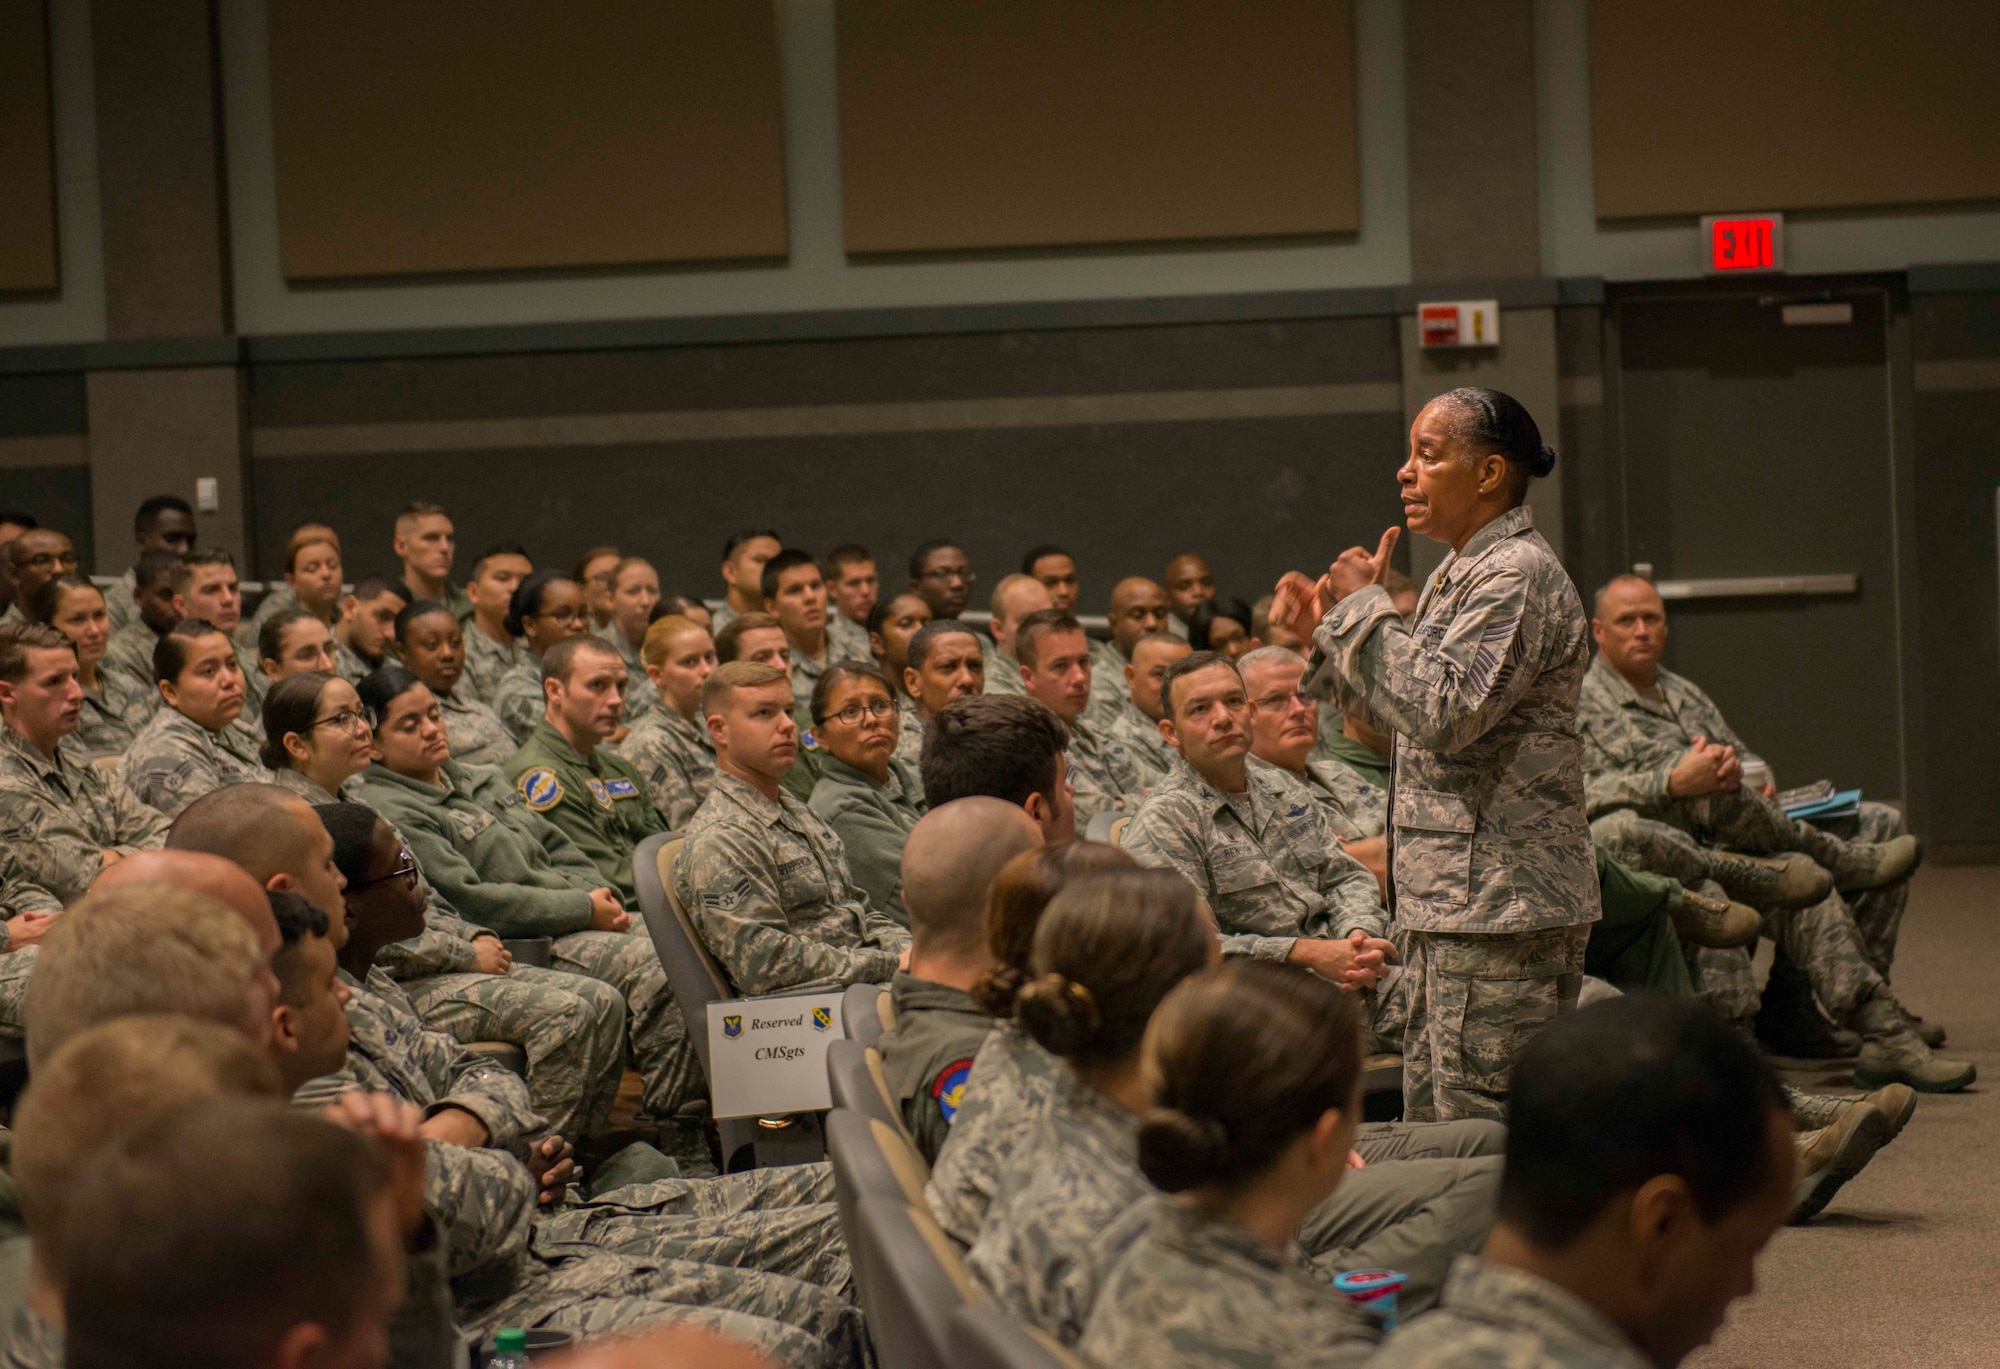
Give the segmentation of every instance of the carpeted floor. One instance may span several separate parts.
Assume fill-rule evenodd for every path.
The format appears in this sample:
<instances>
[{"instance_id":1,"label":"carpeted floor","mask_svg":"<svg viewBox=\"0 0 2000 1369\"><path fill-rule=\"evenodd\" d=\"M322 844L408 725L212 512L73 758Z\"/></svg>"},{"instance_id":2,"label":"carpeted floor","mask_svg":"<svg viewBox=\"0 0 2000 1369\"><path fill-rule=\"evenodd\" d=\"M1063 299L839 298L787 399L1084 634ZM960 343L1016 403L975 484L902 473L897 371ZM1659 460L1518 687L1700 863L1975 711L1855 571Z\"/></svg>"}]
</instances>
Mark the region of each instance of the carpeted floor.
<instances>
[{"instance_id":1,"label":"carpeted floor","mask_svg":"<svg viewBox=\"0 0 2000 1369\"><path fill-rule=\"evenodd\" d=\"M1811 1225L1781 1231L1759 1264L1757 1294L1737 1304L1715 1344L1687 1361L1700 1369L1761 1369L1766 1366L1970 1369L2000 1365L2000 867L1927 868L1917 877L1902 934L1894 981L1909 1008L1945 1025L1951 1036L1944 1053L1976 1062L1982 1079L1965 1095L1924 1096L1909 1126ZM1786 1073L1800 1087L1845 1091L1846 1070L1802 1065Z\"/></svg>"}]
</instances>

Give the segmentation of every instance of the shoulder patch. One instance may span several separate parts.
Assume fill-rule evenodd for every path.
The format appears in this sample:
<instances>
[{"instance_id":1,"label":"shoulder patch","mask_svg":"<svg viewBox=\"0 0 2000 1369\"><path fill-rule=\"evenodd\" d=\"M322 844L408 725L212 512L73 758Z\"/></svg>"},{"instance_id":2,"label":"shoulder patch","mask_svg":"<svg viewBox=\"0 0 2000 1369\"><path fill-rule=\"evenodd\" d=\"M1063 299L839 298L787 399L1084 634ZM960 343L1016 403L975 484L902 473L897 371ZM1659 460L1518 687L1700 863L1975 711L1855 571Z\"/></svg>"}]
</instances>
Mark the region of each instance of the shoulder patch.
<instances>
[{"instance_id":1,"label":"shoulder patch","mask_svg":"<svg viewBox=\"0 0 2000 1369\"><path fill-rule=\"evenodd\" d=\"M535 812L546 812L557 806L564 796L564 792L553 768L542 766L528 769L517 779L515 787L528 807Z\"/></svg>"},{"instance_id":2,"label":"shoulder patch","mask_svg":"<svg viewBox=\"0 0 2000 1369\"><path fill-rule=\"evenodd\" d=\"M947 1124L952 1123L959 1108L965 1084L973 1066L973 1059L967 1058L952 1062L939 1072L931 1084L930 1092Z\"/></svg>"},{"instance_id":3,"label":"shoulder patch","mask_svg":"<svg viewBox=\"0 0 2000 1369\"><path fill-rule=\"evenodd\" d=\"M592 796L599 806L607 810L612 807L612 800L604 782L596 778L592 778L587 781L587 787Z\"/></svg>"},{"instance_id":4,"label":"shoulder patch","mask_svg":"<svg viewBox=\"0 0 2000 1369\"><path fill-rule=\"evenodd\" d=\"M808 751L820 749L814 732L809 728L800 730L798 740L801 748Z\"/></svg>"},{"instance_id":5,"label":"shoulder patch","mask_svg":"<svg viewBox=\"0 0 2000 1369\"><path fill-rule=\"evenodd\" d=\"M639 792L634 780L620 778L605 782L604 787L610 798L615 799L639 797Z\"/></svg>"},{"instance_id":6,"label":"shoulder patch","mask_svg":"<svg viewBox=\"0 0 2000 1369\"><path fill-rule=\"evenodd\" d=\"M1302 804L1291 809L1285 816L1289 818L1301 816L1308 812L1308 805Z\"/></svg>"}]
</instances>

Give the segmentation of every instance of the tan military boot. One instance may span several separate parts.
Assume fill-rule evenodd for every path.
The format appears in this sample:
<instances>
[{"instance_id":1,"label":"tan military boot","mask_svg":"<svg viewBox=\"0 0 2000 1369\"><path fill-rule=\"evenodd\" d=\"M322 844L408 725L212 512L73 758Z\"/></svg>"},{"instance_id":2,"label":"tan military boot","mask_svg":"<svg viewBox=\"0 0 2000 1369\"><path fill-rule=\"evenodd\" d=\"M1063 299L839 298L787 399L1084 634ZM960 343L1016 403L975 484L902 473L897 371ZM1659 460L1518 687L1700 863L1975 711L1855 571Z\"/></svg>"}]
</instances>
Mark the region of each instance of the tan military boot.
<instances>
[{"instance_id":1,"label":"tan military boot","mask_svg":"<svg viewBox=\"0 0 2000 1369\"><path fill-rule=\"evenodd\" d=\"M1834 881L1828 872L1802 853L1791 852L1775 857L1762 857L1722 851L1709 851L1710 875L1732 898L1762 909L1795 909L1809 907L1823 900L1833 891Z\"/></svg>"},{"instance_id":2,"label":"tan military boot","mask_svg":"<svg viewBox=\"0 0 2000 1369\"><path fill-rule=\"evenodd\" d=\"M1673 909L1671 915L1675 929L1686 941L1698 946L1721 949L1731 949L1753 944L1762 932L1763 918L1755 909L1744 904L1710 896L1692 888L1683 887L1680 901Z\"/></svg>"},{"instance_id":3,"label":"tan military boot","mask_svg":"<svg viewBox=\"0 0 2000 1369\"><path fill-rule=\"evenodd\" d=\"M1826 1207L1840 1187L1861 1171L1888 1137L1888 1122L1881 1112L1869 1104L1851 1108L1829 1126L1800 1134L1795 1139L1798 1162L1793 1194L1794 1206L1788 1220L1795 1225L1808 1220Z\"/></svg>"},{"instance_id":4,"label":"tan military boot","mask_svg":"<svg viewBox=\"0 0 2000 1369\"><path fill-rule=\"evenodd\" d=\"M1936 1055L1904 1024L1899 1006L1892 995L1880 989L1876 995L1860 1006L1853 1015L1853 1026L1864 1037L1854 1076L1857 1087L1877 1088L1898 1082L1921 1092L1946 1093L1961 1091L1977 1079L1976 1065Z\"/></svg>"},{"instance_id":5,"label":"tan military boot","mask_svg":"<svg viewBox=\"0 0 2000 1369\"><path fill-rule=\"evenodd\" d=\"M1922 852L1917 836L1906 834L1880 844L1845 840L1800 822L1806 853L1833 876L1837 888L1845 892L1864 891L1887 887L1907 879L1920 863Z\"/></svg>"},{"instance_id":6,"label":"tan military boot","mask_svg":"<svg viewBox=\"0 0 2000 1369\"><path fill-rule=\"evenodd\" d=\"M1845 1098L1815 1094L1788 1089L1787 1093L1795 1123L1804 1132L1833 1126L1855 1109L1871 1106L1883 1114L1887 1124L1887 1133L1881 1144L1886 1145L1897 1137L1916 1110L1917 1093L1906 1085L1897 1082L1857 1098Z\"/></svg>"}]
</instances>

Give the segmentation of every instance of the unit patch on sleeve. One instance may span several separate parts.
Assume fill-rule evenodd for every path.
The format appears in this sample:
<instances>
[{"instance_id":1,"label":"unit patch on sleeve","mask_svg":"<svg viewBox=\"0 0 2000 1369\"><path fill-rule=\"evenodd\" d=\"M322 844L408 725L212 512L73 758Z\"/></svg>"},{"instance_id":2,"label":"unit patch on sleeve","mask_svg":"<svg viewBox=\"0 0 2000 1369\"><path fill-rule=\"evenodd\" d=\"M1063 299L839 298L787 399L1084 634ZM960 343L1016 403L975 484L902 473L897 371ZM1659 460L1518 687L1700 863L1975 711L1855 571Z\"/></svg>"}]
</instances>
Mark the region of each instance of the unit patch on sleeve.
<instances>
[{"instance_id":1,"label":"unit patch on sleeve","mask_svg":"<svg viewBox=\"0 0 2000 1369\"><path fill-rule=\"evenodd\" d=\"M515 785L530 810L540 813L549 811L560 803L564 795L563 789L553 769L548 767L535 767L521 774Z\"/></svg>"}]
</instances>

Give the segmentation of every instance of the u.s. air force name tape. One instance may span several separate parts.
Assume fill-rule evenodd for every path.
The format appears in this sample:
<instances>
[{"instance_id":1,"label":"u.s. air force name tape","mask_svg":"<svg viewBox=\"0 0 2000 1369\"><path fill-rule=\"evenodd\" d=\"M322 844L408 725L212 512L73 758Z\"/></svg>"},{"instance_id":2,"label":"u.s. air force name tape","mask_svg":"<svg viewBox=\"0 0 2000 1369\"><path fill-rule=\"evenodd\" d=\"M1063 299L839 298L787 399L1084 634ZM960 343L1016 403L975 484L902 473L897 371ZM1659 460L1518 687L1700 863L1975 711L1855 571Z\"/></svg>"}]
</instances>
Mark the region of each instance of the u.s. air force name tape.
<instances>
[{"instance_id":1,"label":"u.s. air force name tape","mask_svg":"<svg viewBox=\"0 0 2000 1369\"><path fill-rule=\"evenodd\" d=\"M841 993L717 1001L707 1007L712 1108L715 1118L770 1116L827 1109L832 1104L824 1056L830 1041L842 1038Z\"/></svg>"}]
</instances>

